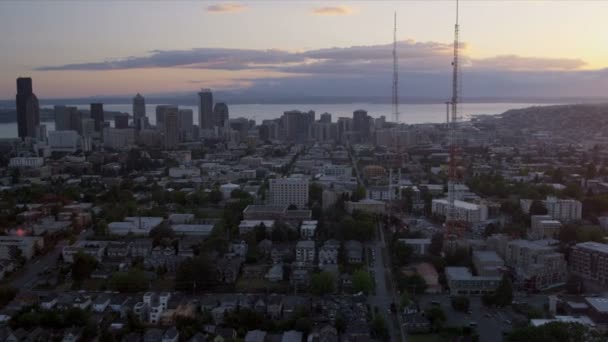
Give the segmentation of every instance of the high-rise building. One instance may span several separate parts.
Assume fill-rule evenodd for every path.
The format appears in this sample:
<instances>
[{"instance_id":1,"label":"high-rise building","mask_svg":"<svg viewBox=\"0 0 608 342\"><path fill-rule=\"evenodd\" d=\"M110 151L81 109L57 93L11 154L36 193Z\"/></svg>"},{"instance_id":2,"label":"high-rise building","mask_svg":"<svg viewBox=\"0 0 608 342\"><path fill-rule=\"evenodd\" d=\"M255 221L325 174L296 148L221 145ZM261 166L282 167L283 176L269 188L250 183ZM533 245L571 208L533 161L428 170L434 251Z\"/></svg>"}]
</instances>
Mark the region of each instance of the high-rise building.
<instances>
[{"instance_id":1,"label":"high-rise building","mask_svg":"<svg viewBox=\"0 0 608 342\"><path fill-rule=\"evenodd\" d=\"M285 140L301 143L304 143L312 138L312 125L315 120L315 111L303 112L294 109L293 111L285 111L282 118L285 132Z\"/></svg>"},{"instance_id":2,"label":"high-rise building","mask_svg":"<svg viewBox=\"0 0 608 342\"><path fill-rule=\"evenodd\" d=\"M145 99L142 95L138 93L133 99L133 107L132 112L134 120L135 121L139 118L146 117Z\"/></svg>"},{"instance_id":3,"label":"high-rise building","mask_svg":"<svg viewBox=\"0 0 608 342\"><path fill-rule=\"evenodd\" d=\"M332 115L329 113L325 113L321 114L319 121L322 123L331 123L332 121Z\"/></svg>"},{"instance_id":4,"label":"high-rise building","mask_svg":"<svg viewBox=\"0 0 608 342\"><path fill-rule=\"evenodd\" d=\"M169 110L165 113L164 118L164 135L165 149L175 149L179 144L179 139L180 135L179 128L179 117L178 112L176 107L175 110Z\"/></svg>"},{"instance_id":5,"label":"high-rise building","mask_svg":"<svg viewBox=\"0 0 608 342\"><path fill-rule=\"evenodd\" d=\"M70 116L67 107L63 105L55 105L54 108L54 116L55 130L70 130Z\"/></svg>"},{"instance_id":6,"label":"high-rise building","mask_svg":"<svg viewBox=\"0 0 608 342\"><path fill-rule=\"evenodd\" d=\"M589 241L589 242L580 243L572 247L570 254L569 261L570 271L574 274L591 281L601 284L605 286L608 285L608 244Z\"/></svg>"},{"instance_id":7,"label":"high-rise building","mask_svg":"<svg viewBox=\"0 0 608 342\"><path fill-rule=\"evenodd\" d=\"M156 106L156 124L158 128L160 128L164 127L166 114L168 112L176 112L178 111L178 107L174 105L160 105Z\"/></svg>"},{"instance_id":8,"label":"high-rise building","mask_svg":"<svg viewBox=\"0 0 608 342\"><path fill-rule=\"evenodd\" d=\"M91 103L90 106L90 117L94 120L95 124L95 131L99 132L103 128L104 124L104 114L103 103Z\"/></svg>"},{"instance_id":9,"label":"high-rise building","mask_svg":"<svg viewBox=\"0 0 608 342\"><path fill-rule=\"evenodd\" d=\"M351 131L352 131L353 121L351 118L345 117L339 117L337 123L337 139L342 142L344 142L346 138L346 134Z\"/></svg>"},{"instance_id":10,"label":"high-rise building","mask_svg":"<svg viewBox=\"0 0 608 342\"><path fill-rule=\"evenodd\" d=\"M129 118L128 114L122 113L114 116L114 128L120 129L124 129L129 128Z\"/></svg>"},{"instance_id":11,"label":"high-rise building","mask_svg":"<svg viewBox=\"0 0 608 342\"><path fill-rule=\"evenodd\" d=\"M93 119L89 118L83 118L81 121L81 135L84 137L92 137L95 131L95 123Z\"/></svg>"},{"instance_id":12,"label":"high-rise building","mask_svg":"<svg viewBox=\"0 0 608 342\"><path fill-rule=\"evenodd\" d=\"M23 139L23 138L30 137L35 138L37 135L37 128L40 124L38 99L33 92L32 82L32 78L20 78L22 77L16 79L17 85L16 106L17 112L18 136Z\"/></svg>"},{"instance_id":13,"label":"high-rise building","mask_svg":"<svg viewBox=\"0 0 608 342\"><path fill-rule=\"evenodd\" d=\"M179 135L181 141L192 141L193 125L193 111L190 109L179 109L178 113L178 117Z\"/></svg>"},{"instance_id":14,"label":"high-rise building","mask_svg":"<svg viewBox=\"0 0 608 342\"><path fill-rule=\"evenodd\" d=\"M358 134L361 141L365 141L369 138L371 125L370 124L370 118L365 110L357 110L353 112L353 130Z\"/></svg>"},{"instance_id":15,"label":"high-rise building","mask_svg":"<svg viewBox=\"0 0 608 342\"><path fill-rule=\"evenodd\" d=\"M227 104L222 102L219 102L215 104L214 109L214 116L215 126L222 128L226 125L229 119L229 112Z\"/></svg>"},{"instance_id":16,"label":"high-rise building","mask_svg":"<svg viewBox=\"0 0 608 342\"><path fill-rule=\"evenodd\" d=\"M291 177L293 178L286 178L270 179L269 184L269 190L270 204L275 205L281 205L285 206L294 205L299 209L305 208L307 206L309 199L309 182L307 178Z\"/></svg>"},{"instance_id":17,"label":"high-rise building","mask_svg":"<svg viewBox=\"0 0 608 342\"><path fill-rule=\"evenodd\" d=\"M202 90L198 93L199 97L199 127L203 130L213 129L215 123L214 119L213 106L213 97L212 93L210 89L200 89Z\"/></svg>"},{"instance_id":18,"label":"high-rise building","mask_svg":"<svg viewBox=\"0 0 608 342\"><path fill-rule=\"evenodd\" d=\"M82 113L76 108L78 107L67 107L67 110L69 118L70 124L68 129L79 133L80 135L82 132Z\"/></svg>"}]
</instances>

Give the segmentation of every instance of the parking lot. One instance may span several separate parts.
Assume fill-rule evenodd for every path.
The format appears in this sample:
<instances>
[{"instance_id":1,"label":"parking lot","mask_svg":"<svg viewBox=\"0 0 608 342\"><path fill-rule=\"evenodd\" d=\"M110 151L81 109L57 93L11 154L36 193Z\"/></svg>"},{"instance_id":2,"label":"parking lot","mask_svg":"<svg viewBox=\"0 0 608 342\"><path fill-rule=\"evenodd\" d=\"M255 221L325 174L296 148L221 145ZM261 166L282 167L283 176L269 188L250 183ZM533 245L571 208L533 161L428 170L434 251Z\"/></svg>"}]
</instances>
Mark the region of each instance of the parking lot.
<instances>
[{"instance_id":1,"label":"parking lot","mask_svg":"<svg viewBox=\"0 0 608 342\"><path fill-rule=\"evenodd\" d=\"M480 341L503 341L503 333L511 331L513 326L513 321L516 320L518 315L510 308L500 309L488 308L484 306L481 301L481 297L469 297L470 301L470 306L469 313L455 311L452 307L449 295L446 294L442 295L424 295L417 297L419 305L422 310L431 306L434 302L438 302L444 312L445 312L447 320L445 326L469 326L473 325L480 337Z\"/></svg>"}]
</instances>

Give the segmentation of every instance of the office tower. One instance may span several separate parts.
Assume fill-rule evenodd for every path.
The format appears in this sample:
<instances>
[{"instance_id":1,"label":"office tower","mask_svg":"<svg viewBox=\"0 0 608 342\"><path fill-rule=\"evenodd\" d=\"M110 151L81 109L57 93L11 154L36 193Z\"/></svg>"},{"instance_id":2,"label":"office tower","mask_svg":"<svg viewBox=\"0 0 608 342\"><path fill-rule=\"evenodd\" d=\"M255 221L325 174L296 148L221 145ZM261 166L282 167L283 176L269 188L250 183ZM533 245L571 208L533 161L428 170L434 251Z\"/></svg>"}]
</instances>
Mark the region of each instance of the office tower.
<instances>
[{"instance_id":1,"label":"office tower","mask_svg":"<svg viewBox=\"0 0 608 342\"><path fill-rule=\"evenodd\" d=\"M337 139L342 142L346 141L346 136L348 132L352 131L353 121L351 118L343 117L339 117L337 123Z\"/></svg>"},{"instance_id":2,"label":"office tower","mask_svg":"<svg viewBox=\"0 0 608 342\"><path fill-rule=\"evenodd\" d=\"M122 113L114 116L114 128L120 129L124 129L129 128L129 118L128 114Z\"/></svg>"},{"instance_id":3,"label":"office tower","mask_svg":"<svg viewBox=\"0 0 608 342\"><path fill-rule=\"evenodd\" d=\"M312 135L312 127L315 117L315 111L303 112L295 110L293 111L285 111L283 117L283 125L285 132L285 139L289 141L295 141L293 142L303 143L311 139Z\"/></svg>"},{"instance_id":4,"label":"office tower","mask_svg":"<svg viewBox=\"0 0 608 342\"><path fill-rule=\"evenodd\" d=\"M33 91L32 82L32 78L17 78L16 82L17 84L16 106L17 112L18 136L23 139L27 137L36 138L36 132L40 122L39 113L39 105L38 100Z\"/></svg>"},{"instance_id":5,"label":"office tower","mask_svg":"<svg viewBox=\"0 0 608 342\"><path fill-rule=\"evenodd\" d=\"M165 149L175 149L179 144L179 118L177 108L174 110L169 110L165 112L164 119L164 133Z\"/></svg>"},{"instance_id":6,"label":"office tower","mask_svg":"<svg viewBox=\"0 0 608 342\"><path fill-rule=\"evenodd\" d=\"M331 123L332 119L332 117L330 113L325 113L321 114L319 121L323 123Z\"/></svg>"},{"instance_id":7,"label":"office tower","mask_svg":"<svg viewBox=\"0 0 608 342\"><path fill-rule=\"evenodd\" d=\"M295 177L291 178L269 179L269 194L270 204L275 205L280 205L284 206L295 205L299 209L305 208L307 206L309 198L309 181L305 178L298 178Z\"/></svg>"},{"instance_id":8,"label":"office tower","mask_svg":"<svg viewBox=\"0 0 608 342\"><path fill-rule=\"evenodd\" d=\"M78 107L67 107L67 110L69 118L70 123L68 129L77 132L77 133L81 134L82 130L82 113L76 108Z\"/></svg>"},{"instance_id":9,"label":"office tower","mask_svg":"<svg viewBox=\"0 0 608 342\"><path fill-rule=\"evenodd\" d=\"M367 141L370 133L370 118L365 110L357 110L353 112L353 129L358 135L361 141Z\"/></svg>"},{"instance_id":10,"label":"office tower","mask_svg":"<svg viewBox=\"0 0 608 342\"><path fill-rule=\"evenodd\" d=\"M90 117L94 120L95 124L95 131L99 132L103 128L104 122L104 113L103 104L101 103L91 103L90 106Z\"/></svg>"},{"instance_id":11,"label":"office tower","mask_svg":"<svg viewBox=\"0 0 608 342\"><path fill-rule=\"evenodd\" d=\"M84 137L90 137L94 134L95 130L95 123L93 119L89 118L83 118L81 121L81 135Z\"/></svg>"},{"instance_id":12,"label":"office tower","mask_svg":"<svg viewBox=\"0 0 608 342\"><path fill-rule=\"evenodd\" d=\"M214 124L213 105L213 97L212 93L210 89L200 89L202 90L198 93L199 97L199 127L203 130L213 129Z\"/></svg>"},{"instance_id":13,"label":"office tower","mask_svg":"<svg viewBox=\"0 0 608 342\"><path fill-rule=\"evenodd\" d=\"M54 108L54 116L55 130L70 130L70 116L67 107L63 105L55 105Z\"/></svg>"},{"instance_id":14,"label":"office tower","mask_svg":"<svg viewBox=\"0 0 608 342\"><path fill-rule=\"evenodd\" d=\"M103 130L103 140L104 146L110 148L119 150L122 149L127 149L135 143L135 136L134 129L128 128L121 129L109 127Z\"/></svg>"},{"instance_id":15,"label":"office tower","mask_svg":"<svg viewBox=\"0 0 608 342\"><path fill-rule=\"evenodd\" d=\"M193 123L193 111L190 109L180 109L178 112L178 121L180 141L192 141Z\"/></svg>"},{"instance_id":16,"label":"office tower","mask_svg":"<svg viewBox=\"0 0 608 342\"><path fill-rule=\"evenodd\" d=\"M142 95L138 93L133 99L133 108L132 112L134 120L135 122L139 118L146 117L145 99Z\"/></svg>"},{"instance_id":17,"label":"office tower","mask_svg":"<svg viewBox=\"0 0 608 342\"><path fill-rule=\"evenodd\" d=\"M156 125L159 129L160 128L164 127L166 113L171 112L176 112L178 111L178 107L174 105L159 105L157 106L156 107Z\"/></svg>"},{"instance_id":18,"label":"office tower","mask_svg":"<svg viewBox=\"0 0 608 342\"><path fill-rule=\"evenodd\" d=\"M214 109L214 116L215 126L222 128L226 125L229 119L229 114L228 107L225 103L221 102L215 104Z\"/></svg>"}]
</instances>

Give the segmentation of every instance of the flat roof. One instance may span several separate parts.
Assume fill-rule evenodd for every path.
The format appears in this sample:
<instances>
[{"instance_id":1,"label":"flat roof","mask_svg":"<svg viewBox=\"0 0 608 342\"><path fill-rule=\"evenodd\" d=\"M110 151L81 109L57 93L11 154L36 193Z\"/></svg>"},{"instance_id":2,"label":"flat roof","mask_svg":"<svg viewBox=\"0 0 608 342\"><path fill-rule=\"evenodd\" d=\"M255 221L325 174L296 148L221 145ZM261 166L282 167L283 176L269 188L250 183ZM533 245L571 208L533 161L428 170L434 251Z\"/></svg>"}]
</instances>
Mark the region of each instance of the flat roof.
<instances>
[{"instance_id":1,"label":"flat roof","mask_svg":"<svg viewBox=\"0 0 608 342\"><path fill-rule=\"evenodd\" d=\"M580 243L576 245L574 247L581 248L592 250L603 253L608 253L608 244L599 243L597 242L590 241L588 242Z\"/></svg>"},{"instance_id":2,"label":"flat roof","mask_svg":"<svg viewBox=\"0 0 608 342\"><path fill-rule=\"evenodd\" d=\"M501 257L494 251L474 251L472 256L477 258L481 260L479 261L486 262L498 262L502 263L503 261Z\"/></svg>"},{"instance_id":3,"label":"flat roof","mask_svg":"<svg viewBox=\"0 0 608 342\"><path fill-rule=\"evenodd\" d=\"M608 313L608 297L585 297L585 299L593 308L599 312L606 313Z\"/></svg>"}]
</instances>

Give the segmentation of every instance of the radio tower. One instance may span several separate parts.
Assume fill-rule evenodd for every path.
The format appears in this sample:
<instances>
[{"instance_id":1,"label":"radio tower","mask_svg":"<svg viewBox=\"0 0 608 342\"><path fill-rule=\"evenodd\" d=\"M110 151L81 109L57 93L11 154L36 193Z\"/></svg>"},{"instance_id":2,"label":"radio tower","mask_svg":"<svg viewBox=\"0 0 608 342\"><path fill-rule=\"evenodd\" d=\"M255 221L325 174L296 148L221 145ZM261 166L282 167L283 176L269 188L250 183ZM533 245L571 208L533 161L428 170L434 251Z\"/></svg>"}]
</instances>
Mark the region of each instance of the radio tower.
<instances>
[{"instance_id":1,"label":"radio tower","mask_svg":"<svg viewBox=\"0 0 608 342\"><path fill-rule=\"evenodd\" d=\"M398 73L397 50L397 16L395 10L394 17L394 29L393 54L393 75L392 94L392 98L393 112L394 118L396 123L399 123L399 109L398 86Z\"/></svg>"},{"instance_id":2,"label":"radio tower","mask_svg":"<svg viewBox=\"0 0 608 342\"><path fill-rule=\"evenodd\" d=\"M462 178L458 171L457 159L459 152L457 130L459 91L459 47L458 0L456 2L456 21L454 29L453 58L452 65L453 69L452 74L452 95L450 103L451 107L451 119L448 124L449 136L449 159L448 182L448 204L445 227L445 235L447 242L452 241L461 236L465 227L463 222L459 219L455 206L455 202L457 195L457 185L461 183Z\"/></svg>"}]
</instances>

